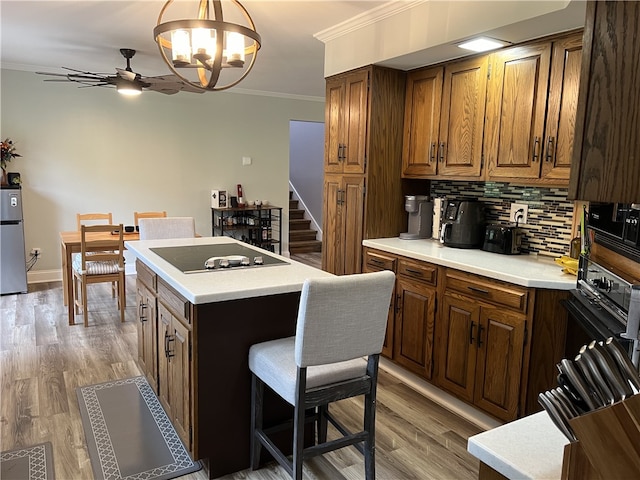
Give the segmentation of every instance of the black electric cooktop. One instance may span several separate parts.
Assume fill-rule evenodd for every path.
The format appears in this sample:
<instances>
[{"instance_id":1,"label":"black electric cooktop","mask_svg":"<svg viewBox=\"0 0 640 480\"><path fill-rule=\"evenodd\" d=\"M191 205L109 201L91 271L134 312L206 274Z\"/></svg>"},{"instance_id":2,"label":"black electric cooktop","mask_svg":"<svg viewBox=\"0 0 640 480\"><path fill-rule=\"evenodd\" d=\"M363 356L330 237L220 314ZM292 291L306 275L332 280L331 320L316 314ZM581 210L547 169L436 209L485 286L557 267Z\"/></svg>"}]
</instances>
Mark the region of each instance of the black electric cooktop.
<instances>
[{"instance_id":1,"label":"black electric cooktop","mask_svg":"<svg viewBox=\"0 0 640 480\"><path fill-rule=\"evenodd\" d=\"M289 263L284 260L271 256L268 252L233 243L211 245L199 245L151 248L150 250L184 273L193 273L254 268L260 268L277 265L288 265ZM208 267L204 266L208 259Z\"/></svg>"}]
</instances>

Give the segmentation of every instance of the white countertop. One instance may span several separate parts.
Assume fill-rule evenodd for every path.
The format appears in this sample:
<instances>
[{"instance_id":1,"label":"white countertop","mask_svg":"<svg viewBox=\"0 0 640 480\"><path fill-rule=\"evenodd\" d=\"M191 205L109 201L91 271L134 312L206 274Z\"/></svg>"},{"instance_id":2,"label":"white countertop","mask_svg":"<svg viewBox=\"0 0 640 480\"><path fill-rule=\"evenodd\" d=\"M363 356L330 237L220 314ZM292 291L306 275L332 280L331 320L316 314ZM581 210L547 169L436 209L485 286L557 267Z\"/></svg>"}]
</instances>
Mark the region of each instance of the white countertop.
<instances>
[{"instance_id":1,"label":"white countertop","mask_svg":"<svg viewBox=\"0 0 640 480\"><path fill-rule=\"evenodd\" d=\"M564 446L570 442L552 422L547 413L543 411L473 436L469 438L467 448L468 452L509 479L552 480L559 480L561 476L564 451Z\"/></svg>"},{"instance_id":2,"label":"white countertop","mask_svg":"<svg viewBox=\"0 0 640 480\"><path fill-rule=\"evenodd\" d=\"M549 257L534 255L504 255L488 252L478 249L463 249L446 247L436 240L429 239L417 240L403 240L396 237L364 240L363 245L369 247L427 262L458 269L463 271L496 279L527 287L561 290L569 290L576 287L576 277L562 272L562 267L558 265Z\"/></svg>"},{"instance_id":3,"label":"white countertop","mask_svg":"<svg viewBox=\"0 0 640 480\"><path fill-rule=\"evenodd\" d=\"M193 304L200 304L301 291L305 279L333 276L331 274L270 252L265 251L228 237L199 237L199 238L134 241L125 242L126 248L155 272L166 282ZM183 273L149 249L159 247L184 246L223 243L237 243L256 250L256 255L267 254L285 260L287 264L268 266L259 268L220 270L198 273Z\"/></svg>"}]
</instances>

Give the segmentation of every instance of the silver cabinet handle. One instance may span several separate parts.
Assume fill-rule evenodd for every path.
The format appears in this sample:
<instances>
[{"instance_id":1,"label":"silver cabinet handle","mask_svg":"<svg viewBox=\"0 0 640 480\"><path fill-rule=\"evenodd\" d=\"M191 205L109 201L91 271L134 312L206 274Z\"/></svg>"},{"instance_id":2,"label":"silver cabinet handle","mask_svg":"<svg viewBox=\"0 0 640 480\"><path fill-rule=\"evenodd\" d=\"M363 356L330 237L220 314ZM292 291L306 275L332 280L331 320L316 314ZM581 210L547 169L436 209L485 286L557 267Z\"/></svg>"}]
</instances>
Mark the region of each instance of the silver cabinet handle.
<instances>
[{"instance_id":1,"label":"silver cabinet handle","mask_svg":"<svg viewBox=\"0 0 640 480\"><path fill-rule=\"evenodd\" d=\"M445 142L441 142L439 146L439 160L440 162L444 162L444 154Z\"/></svg>"},{"instance_id":2,"label":"silver cabinet handle","mask_svg":"<svg viewBox=\"0 0 640 480\"><path fill-rule=\"evenodd\" d=\"M428 165L432 165L430 164L435 161L436 151L436 142L432 142L430 151L430 155Z\"/></svg>"},{"instance_id":3,"label":"silver cabinet handle","mask_svg":"<svg viewBox=\"0 0 640 480\"><path fill-rule=\"evenodd\" d=\"M547 145L547 149L545 159L546 162L552 162L554 157L554 137L550 136L548 138Z\"/></svg>"},{"instance_id":4,"label":"silver cabinet handle","mask_svg":"<svg viewBox=\"0 0 640 480\"><path fill-rule=\"evenodd\" d=\"M532 152L532 162L534 162L538 161L538 149L540 142L539 136L535 136L534 138L534 142Z\"/></svg>"}]
</instances>

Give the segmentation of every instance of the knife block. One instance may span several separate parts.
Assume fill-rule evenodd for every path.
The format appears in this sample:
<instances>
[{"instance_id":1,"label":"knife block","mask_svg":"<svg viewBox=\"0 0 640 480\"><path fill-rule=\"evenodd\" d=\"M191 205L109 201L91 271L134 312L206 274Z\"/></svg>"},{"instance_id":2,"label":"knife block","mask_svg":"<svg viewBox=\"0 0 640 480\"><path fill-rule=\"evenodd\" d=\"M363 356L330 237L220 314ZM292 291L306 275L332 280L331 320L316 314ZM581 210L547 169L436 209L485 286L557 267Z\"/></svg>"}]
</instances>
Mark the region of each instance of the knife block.
<instances>
[{"instance_id":1,"label":"knife block","mask_svg":"<svg viewBox=\"0 0 640 480\"><path fill-rule=\"evenodd\" d=\"M574 418L569 421L578 441L567 445L564 452L562 480L622 478L640 478L640 393L615 404Z\"/></svg>"}]
</instances>

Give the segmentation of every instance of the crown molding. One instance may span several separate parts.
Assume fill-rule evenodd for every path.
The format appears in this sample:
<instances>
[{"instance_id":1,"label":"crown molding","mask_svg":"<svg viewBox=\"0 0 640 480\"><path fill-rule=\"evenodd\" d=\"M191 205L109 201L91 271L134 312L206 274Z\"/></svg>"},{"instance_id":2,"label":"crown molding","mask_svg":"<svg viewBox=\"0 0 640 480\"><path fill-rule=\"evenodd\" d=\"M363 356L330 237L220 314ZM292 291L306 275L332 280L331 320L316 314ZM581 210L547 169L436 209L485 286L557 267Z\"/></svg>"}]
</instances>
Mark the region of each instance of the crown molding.
<instances>
[{"instance_id":1,"label":"crown molding","mask_svg":"<svg viewBox=\"0 0 640 480\"><path fill-rule=\"evenodd\" d=\"M413 8L418 5L428 2L430 0L393 0L387 3L360 14L336 25L323 30L313 35L317 39L325 43L378 22L384 19Z\"/></svg>"}]
</instances>

